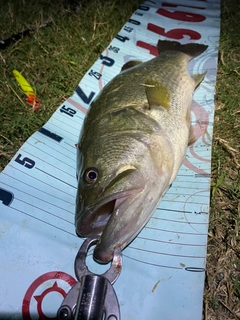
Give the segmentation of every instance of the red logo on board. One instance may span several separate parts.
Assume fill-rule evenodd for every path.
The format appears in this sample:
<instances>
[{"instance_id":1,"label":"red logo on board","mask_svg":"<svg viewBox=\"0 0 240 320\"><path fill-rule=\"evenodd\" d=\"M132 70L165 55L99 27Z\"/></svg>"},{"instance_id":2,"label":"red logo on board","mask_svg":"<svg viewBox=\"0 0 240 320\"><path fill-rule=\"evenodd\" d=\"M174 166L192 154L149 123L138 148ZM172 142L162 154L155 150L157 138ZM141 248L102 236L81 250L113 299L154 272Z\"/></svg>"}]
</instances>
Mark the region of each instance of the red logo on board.
<instances>
[{"instance_id":1,"label":"red logo on board","mask_svg":"<svg viewBox=\"0 0 240 320\"><path fill-rule=\"evenodd\" d=\"M53 271L44 274L37 278L29 287L24 297L22 307L22 314L23 320L31 320L36 317L36 313L39 320L52 320L57 319L56 315L57 309L53 310L55 306L54 302L49 304L53 306L52 310L47 310L47 304L48 296L50 296L52 301L55 299L59 300L59 308L62 300L66 297L67 293L70 289L77 281L70 275L66 273L58 271Z\"/></svg>"}]
</instances>

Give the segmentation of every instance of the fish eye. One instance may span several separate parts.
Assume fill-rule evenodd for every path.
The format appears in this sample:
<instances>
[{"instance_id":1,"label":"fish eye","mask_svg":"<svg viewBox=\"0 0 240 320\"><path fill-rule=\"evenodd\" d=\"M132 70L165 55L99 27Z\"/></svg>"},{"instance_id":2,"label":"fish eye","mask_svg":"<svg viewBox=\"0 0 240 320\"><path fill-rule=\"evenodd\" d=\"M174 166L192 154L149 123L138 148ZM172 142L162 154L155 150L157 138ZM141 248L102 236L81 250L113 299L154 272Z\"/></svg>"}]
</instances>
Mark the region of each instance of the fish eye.
<instances>
[{"instance_id":1,"label":"fish eye","mask_svg":"<svg viewBox=\"0 0 240 320\"><path fill-rule=\"evenodd\" d=\"M84 174L84 178L85 182L89 183L87 184L91 184L93 183L97 180L98 176L98 172L96 168L90 168L86 170Z\"/></svg>"}]
</instances>

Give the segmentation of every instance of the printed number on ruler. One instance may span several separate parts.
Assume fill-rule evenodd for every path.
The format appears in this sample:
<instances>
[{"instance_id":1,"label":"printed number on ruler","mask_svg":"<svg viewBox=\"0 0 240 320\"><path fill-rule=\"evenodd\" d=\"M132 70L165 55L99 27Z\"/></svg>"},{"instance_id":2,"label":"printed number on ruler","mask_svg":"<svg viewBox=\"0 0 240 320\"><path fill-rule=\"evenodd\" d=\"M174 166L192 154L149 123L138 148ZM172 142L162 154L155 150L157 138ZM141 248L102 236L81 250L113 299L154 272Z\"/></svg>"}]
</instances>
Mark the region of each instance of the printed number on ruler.
<instances>
[{"instance_id":1,"label":"printed number on ruler","mask_svg":"<svg viewBox=\"0 0 240 320\"><path fill-rule=\"evenodd\" d=\"M35 166L35 161L34 161L31 159L27 157L25 157L21 159L22 156L23 155L19 154L18 155L15 160L15 161L21 165L25 166L26 168L31 169Z\"/></svg>"},{"instance_id":2,"label":"printed number on ruler","mask_svg":"<svg viewBox=\"0 0 240 320\"><path fill-rule=\"evenodd\" d=\"M76 92L83 102L89 105L96 93L96 92L91 91L89 95L86 95L85 93L79 85L76 89ZM102 64L105 66L110 67L114 66L115 60L107 56L100 55L99 59L102 60ZM102 77L101 73L99 73L93 70L91 70L88 74L89 76L93 76L98 80ZM64 112L63 110L62 112Z\"/></svg>"},{"instance_id":3,"label":"printed number on ruler","mask_svg":"<svg viewBox=\"0 0 240 320\"><path fill-rule=\"evenodd\" d=\"M91 71L87 74L90 76L92 76L98 80L100 80L100 79L102 76L102 74L98 72L93 70L92 68Z\"/></svg>"},{"instance_id":4,"label":"printed number on ruler","mask_svg":"<svg viewBox=\"0 0 240 320\"><path fill-rule=\"evenodd\" d=\"M190 37L190 39L197 40L201 39L201 34L196 31L189 29L185 29L181 28L173 29L166 32L164 28L148 22L147 29L148 30L157 34L171 39L175 39L179 40L184 38L184 34ZM156 10L156 14L158 14L168 18L181 21L195 22L203 22L206 18L205 16L198 14L181 11L171 11L164 9L160 8ZM158 50L156 46L150 44L143 41L137 41L136 45L149 51L150 55L158 56ZM167 6L176 7L179 5L175 4L162 3L162 6ZM186 6L192 8L196 8L192 6ZM203 8L197 8L199 9L205 9Z\"/></svg>"},{"instance_id":5,"label":"printed number on ruler","mask_svg":"<svg viewBox=\"0 0 240 320\"><path fill-rule=\"evenodd\" d=\"M1 201L3 205L7 206L11 206L10 205L12 202L14 198L14 194L11 192L0 187L0 201Z\"/></svg>"},{"instance_id":6,"label":"printed number on ruler","mask_svg":"<svg viewBox=\"0 0 240 320\"><path fill-rule=\"evenodd\" d=\"M111 58L107 56L100 55L100 57L98 57L102 60L102 64L109 67L113 66L115 62L114 59Z\"/></svg>"},{"instance_id":7,"label":"printed number on ruler","mask_svg":"<svg viewBox=\"0 0 240 320\"><path fill-rule=\"evenodd\" d=\"M186 12L182 11L172 11L174 12L164 9L160 8L155 12L157 13L168 18L175 20L185 21L190 22L201 22L205 20L207 18L204 16L199 14Z\"/></svg>"},{"instance_id":8,"label":"printed number on ruler","mask_svg":"<svg viewBox=\"0 0 240 320\"><path fill-rule=\"evenodd\" d=\"M76 113L77 112L73 109L69 107L67 107L64 105L60 108L60 112L65 114L71 117L73 117Z\"/></svg>"},{"instance_id":9,"label":"printed number on ruler","mask_svg":"<svg viewBox=\"0 0 240 320\"><path fill-rule=\"evenodd\" d=\"M117 35L115 38L122 42L124 42L130 39L127 36ZM129 18L128 23L135 25L139 25L142 23L139 21L134 19L130 19ZM124 26L123 30L129 33L130 33L135 29L133 28L128 26ZM140 10L147 11L149 10L149 7L147 6L140 5L138 9ZM135 13L136 15L140 16L144 15L141 13Z\"/></svg>"},{"instance_id":10,"label":"printed number on ruler","mask_svg":"<svg viewBox=\"0 0 240 320\"><path fill-rule=\"evenodd\" d=\"M79 85L78 85L75 91L81 99L85 104L90 104L90 102L91 102L93 98L96 93L96 92L91 91L89 95L86 95L85 93Z\"/></svg>"},{"instance_id":11,"label":"printed number on ruler","mask_svg":"<svg viewBox=\"0 0 240 320\"><path fill-rule=\"evenodd\" d=\"M108 49L110 51L114 51L112 52L117 53L121 50L120 49L119 47L115 47L111 45L110 45Z\"/></svg>"}]
</instances>

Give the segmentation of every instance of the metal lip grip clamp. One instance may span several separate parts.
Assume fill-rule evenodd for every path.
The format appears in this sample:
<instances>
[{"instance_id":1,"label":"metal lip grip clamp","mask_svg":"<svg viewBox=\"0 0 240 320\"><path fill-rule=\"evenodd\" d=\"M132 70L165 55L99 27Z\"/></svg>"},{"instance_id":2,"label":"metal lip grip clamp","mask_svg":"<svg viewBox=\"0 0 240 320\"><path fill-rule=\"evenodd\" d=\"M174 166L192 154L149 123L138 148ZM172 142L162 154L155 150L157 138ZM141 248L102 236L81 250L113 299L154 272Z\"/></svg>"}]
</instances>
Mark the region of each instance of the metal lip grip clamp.
<instances>
[{"instance_id":1,"label":"metal lip grip clamp","mask_svg":"<svg viewBox=\"0 0 240 320\"><path fill-rule=\"evenodd\" d=\"M120 320L120 310L118 300L115 292L112 286L119 276L122 269L122 256L120 248L115 250L113 259L110 268L104 273L100 275L90 272L86 264L86 256L91 246L96 245L99 239L99 236L95 236L86 239L83 243L78 252L75 261L75 272L78 282L72 287L63 301L57 313L57 320Z\"/></svg>"}]
</instances>

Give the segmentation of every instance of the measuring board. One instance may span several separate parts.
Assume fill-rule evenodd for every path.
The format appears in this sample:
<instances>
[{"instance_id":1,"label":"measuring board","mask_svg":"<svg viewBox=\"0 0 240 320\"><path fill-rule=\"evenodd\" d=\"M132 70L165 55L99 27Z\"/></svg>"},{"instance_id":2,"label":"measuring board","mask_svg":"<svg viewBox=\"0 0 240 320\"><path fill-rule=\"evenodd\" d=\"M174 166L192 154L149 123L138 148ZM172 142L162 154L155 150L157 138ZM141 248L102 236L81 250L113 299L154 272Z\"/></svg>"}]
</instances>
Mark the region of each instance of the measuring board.
<instances>
[{"instance_id":1,"label":"measuring board","mask_svg":"<svg viewBox=\"0 0 240 320\"><path fill-rule=\"evenodd\" d=\"M138 236L123 252L123 271L114 286L119 300L122 320L174 320L200 320L202 316L202 309L207 243L210 187L211 150L214 114L214 98L220 26L220 4L218 0L202 1L171 0L164 2L155 0L146 2L138 8L83 78L70 98L61 105L45 125L27 140L0 175L1 256L0 307L0 319L53 319L63 299L70 288L76 281L74 277L74 259L83 240L75 235L74 219L76 188L76 145L84 117L91 102L102 88L120 71L123 64L130 60L138 60L147 61L157 55L156 45L159 39L177 40L182 43L196 42L205 44L209 46L205 52L189 63L189 74L201 73L208 70L204 80L195 93L192 106L192 122L197 140L187 151L187 155L176 179L146 226ZM101 266L94 262L90 255L86 261L91 271L100 273L109 267Z\"/></svg>"}]
</instances>

